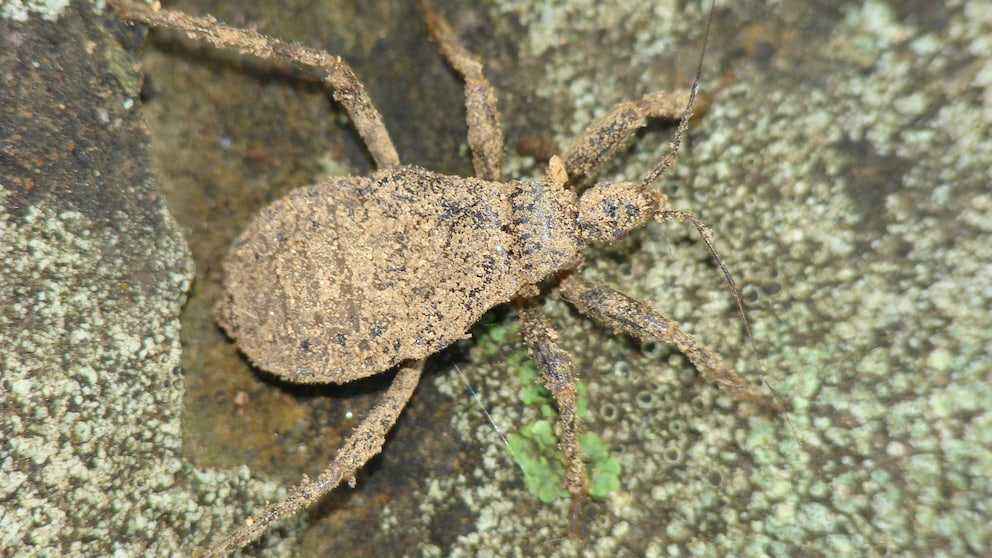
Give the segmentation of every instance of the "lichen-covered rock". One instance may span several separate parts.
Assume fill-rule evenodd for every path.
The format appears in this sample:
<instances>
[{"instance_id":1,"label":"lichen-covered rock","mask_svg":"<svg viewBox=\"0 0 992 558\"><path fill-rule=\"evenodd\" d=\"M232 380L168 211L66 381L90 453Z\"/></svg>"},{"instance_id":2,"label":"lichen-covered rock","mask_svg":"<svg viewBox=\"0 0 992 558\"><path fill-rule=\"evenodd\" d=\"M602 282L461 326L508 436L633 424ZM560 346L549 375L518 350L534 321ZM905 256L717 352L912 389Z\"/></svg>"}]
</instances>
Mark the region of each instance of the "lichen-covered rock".
<instances>
[{"instance_id":1,"label":"lichen-covered rock","mask_svg":"<svg viewBox=\"0 0 992 558\"><path fill-rule=\"evenodd\" d=\"M22 14L7 3L0 19L0 198L0 498L0 554L7 556L184 556L212 532L228 529L234 517L229 502L254 503L278 496L276 487L252 479L247 471L199 471L181 458L180 422L184 384L180 355L178 314L193 275L189 249L157 189L136 104L140 78L117 41L127 34L120 25L107 24L94 6L81 3L37 14L40 5Z\"/></svg>"},{"instance_id":2,"label":"lichen-covered rock","mask_svg":"<svg viewBox=\"0 0 992 558\"><path fill-rule=\"evenodd\" d=\"M591 411L586 427L597 432L622 464L621 488L581 521L583 539L560 540L564 504L546 506L525 490L521 474L463 381L442 358L419 391L373 472L307 531L308 549L359 554L399 549L411 555L575 554L614 556L661 555L976 555L989 546L992 395L989 391L992 223L989 50L992 21L987 2L942 3L846 2L721 3L700 88L712 96L672 174L658 186L708 224L743 289L767 377L790 406L800 445L782 418L746 415L695 377L691 366L661 346L634 347L559 310L563 346L578 353ZM689 83L705 16L702 5L632 1L535 3L505 0L480 8L466 5L446 12L496 82L509 135L546 134L564 145L613 102ZM292 38L369 61L356 67L381 104L404 160L444 171L468 161L458 155L461 92L457 81L422 90L399 77L404 66L421 75L442 67L431 47L423 45L426 64L411 64L409 53L425 40L408 18L388 27L403 8L365 1L362 6L308 3L315 13L293 19L304 31ZM695 239L674 243L670 227L636 236L625 246L591 258L586 272L656 304L714 343L746 375L757 376L725 288ZM218 135L203 142L219 155L199 168L211 181L232 157L245 165L241 196L265 197L244 184L283 184L314 167L294 158L313 147L300 141L277 153L263 138L248 142L219 123L250 102L273 120L245 128L260 138L276 129L286 105L267 100L275 80L265 77L211 115L197 114ZM539 418L520 403L520 386L497 355L479 365L457 362L502 430L511 433ZM5 213L11 214L12 177L39 178L24 169L11 173L12 149L10 122L26 120L7 94L48 63L29 57L0 97ZM635 179L664 153L670 130L650 129L622 159L616 179ZM24 459L0 461L0 474L14 475L15 494L26 494L43 472ZM2 21L0 59L10 65L13 44L35 35L32 27ZM213 489L195 513L228 513L227 522L247 514L224 503L229 491ZM250 21L270 24L293 9L245 4L236 8ZM33 412L10 420L58 432L62 420ZM332 119L299 111L298 126L333 129ZM345 420L301 411L318 432ZM37 92L87 66L72 63L57 78L33 80ZM191 120L172 102L161 112L187 130ZM90 520L41 501L30 509L58 510L77 526ZM178 475L206 486L224 486L211 476ZM116 424L147 421L148 415L112 415ZM46 37L55 45L68 20L60 19ZM52 126L41 137L58 142L63 126ZM289 171L273 180L267 171L284 162ZM97 113L90 135L111 125ZM115 538L110 531L93 531L86 540ZM70 145L47 152L79 158ZM528 159L513 157L509 169L528 168ZM1 244L8 245L13 225L5 224ZM399 49L386 40L408 32ZM14 427L4 423L2 452ZM4 410L14 396L3 384ZM165 521L156 521L158 533L171 533ZM201 8L222 18L221 5ZM37 117L32 126L62 122ZM84 54L87 42L70 42Z\"/></svg>"}]
</instances>

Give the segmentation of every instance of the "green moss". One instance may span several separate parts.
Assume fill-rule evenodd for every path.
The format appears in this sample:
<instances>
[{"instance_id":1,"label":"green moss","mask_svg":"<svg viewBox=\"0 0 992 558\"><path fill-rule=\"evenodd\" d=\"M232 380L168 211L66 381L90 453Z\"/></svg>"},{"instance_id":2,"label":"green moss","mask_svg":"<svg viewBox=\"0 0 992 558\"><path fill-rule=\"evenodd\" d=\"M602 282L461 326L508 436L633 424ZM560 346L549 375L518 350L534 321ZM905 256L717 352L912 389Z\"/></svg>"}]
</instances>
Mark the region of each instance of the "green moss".
<instances>
[{"instance_id":1,"label":"green moss","mask_svg":"<svg viewBox=\"0 0 992 558\"><path fill-rule=\"evenodd\" d=\"M596 432L584 432L580 437L580 445L589 470L590 481L589 490L590 495L595 498L603 498L608 494L619 490L620 486L619 480L621 469L620 462L616 458L611 457L607 448Z\"/></svg>"},{"instance_id":2,"label":"green moss","mask_svg":"<svg viewBox=\"0 0 992 558\"><path fill-rule=\"evenodd\" d=\"M544 502L549 503L569 495L563 484L564 476L564 467L558 448L557 437L554 433L551 421L539 420L508 436L508 442L518 464L524 473L526 489Z\"/></svg>"},{"instance_id":3,"label":"green moss","mask_svg":"<svg viewBox=\"0 0 992 558\"><path fill-rule=\"evenodd\" d=\"M496 322L495 316L491 312L484 315L482 319L473 327L473 337L476 339L477 345L485 356L494 356L505 348L506 332L506 327L500 323Z\"/></svg>"}]
</instances>

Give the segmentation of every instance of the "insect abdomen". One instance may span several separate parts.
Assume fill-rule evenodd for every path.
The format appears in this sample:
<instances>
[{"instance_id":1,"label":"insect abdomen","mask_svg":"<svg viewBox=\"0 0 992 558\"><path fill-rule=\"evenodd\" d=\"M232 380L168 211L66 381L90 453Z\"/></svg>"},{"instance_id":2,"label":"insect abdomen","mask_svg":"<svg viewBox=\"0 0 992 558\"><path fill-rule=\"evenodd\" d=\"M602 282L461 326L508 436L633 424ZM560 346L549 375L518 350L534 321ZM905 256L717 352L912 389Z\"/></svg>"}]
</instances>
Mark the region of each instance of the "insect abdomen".
<instances>
[{"instance_id":1,"label":"insect abdomen","mask_svg":"<svg viewBox=\"0 0 992 558\"><path fill-rule=\"evenodd\" d=\"M293 191L261 212L233 246L224 263L227 296L218 309L222 325L258 367L296 382L345 382L381 371L403 360L428 356L458 339L492 306L509 300L524 285L553 272L557 260L532 250L553 240L552 231L538 221L514 222L514 205L544 203L541 194L512 202L509 198L510 185L440 175L414 167L400 167L361 177L337 179Z\"/></svg>"}]
</instances>

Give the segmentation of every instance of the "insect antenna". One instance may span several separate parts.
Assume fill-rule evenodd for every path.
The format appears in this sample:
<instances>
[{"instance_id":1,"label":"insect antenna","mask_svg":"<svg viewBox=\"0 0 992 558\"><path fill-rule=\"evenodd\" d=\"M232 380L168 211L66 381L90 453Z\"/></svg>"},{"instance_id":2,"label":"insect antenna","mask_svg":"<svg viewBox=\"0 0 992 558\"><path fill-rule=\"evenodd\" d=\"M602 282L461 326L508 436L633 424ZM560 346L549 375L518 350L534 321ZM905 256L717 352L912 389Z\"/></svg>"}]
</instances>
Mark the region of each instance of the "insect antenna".
<instances>
[{"instance_id":1,"label":"insect antenna","mask_svg":"<svg viewBox=\"0 0 992 558\"><path fill-rule=\"evenodd\" d=\"M715 0L711 4L702 46L688 100L666 155L652 170L647 173L641 182L641 186L647 188L671 167L675 161L693 113L693 105L698 93L702 69L715 10ZM732 275L715 247L712 236L704 224L690 212L665 209L658 216L658 221L670 221L689 222L696 228L709 251L722 271L733 293L744 328L752 348L756 352L754 341L744 308L742 300Z\"/></svg>"},{"instance_id":2,"label":"insect antenna","mask_svg":"<svg viewBox=\"0 0 992 558\"><path fill-rule=\"evenodd\" d=\"M670 168L674 163L683 140L693 113L693 105L697 96L702 72L702 68L714 15L716 1L714 0L711 4L702 46L694 78L690 90L690 94L684 111L681 117L673 138L670 143L668 154L649 172L645 176L641 183L642 187L648 187Z\"/></svg>"},{"instance_id":3,"label":"insect antenna","mask_svg":"<svg viewBox=\"0 0 992 558\"><path fill-rule=\"evenodd\" d=\"M695 75L691 85L689 97L665 157L645 175L640 185L645 188L649 187L674 164L683 141L693 114L693 105L698 93L702 70L715 11L716 0L712 1L710 5L702 46L698 60ZM731 272L716 249L712 236L707 227L690 212L665 208L658 214L657 221L670 221L689 222L696 228L708 250L723 273L732 291L748 342L754 354L758 353L740 293ZM758 363L762 373L760 377L762 383L766 385L771 392L774 403L772 407L777 411L783 411L784 407L777 393L768 382L763 366ZM785 416L797 439L798 435L790 420Z\"/></svg>"}]
</instances>

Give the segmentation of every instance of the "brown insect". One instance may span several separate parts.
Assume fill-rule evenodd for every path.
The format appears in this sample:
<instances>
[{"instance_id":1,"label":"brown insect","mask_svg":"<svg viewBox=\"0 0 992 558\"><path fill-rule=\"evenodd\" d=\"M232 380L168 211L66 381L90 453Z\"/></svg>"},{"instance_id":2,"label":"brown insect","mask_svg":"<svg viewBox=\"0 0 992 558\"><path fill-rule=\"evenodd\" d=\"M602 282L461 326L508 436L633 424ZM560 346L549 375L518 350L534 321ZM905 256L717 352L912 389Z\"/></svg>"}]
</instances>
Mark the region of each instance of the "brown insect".
<instances>
[{"instance_id":1,"label":"brown insect","mask_svg":"<svg viewBox=\"0 0 992 558\"><path fill-rule=\"evenodd\" d=\"M356 472L381 449L387 434L417 386L425 358L464 337L478 318L495 305L511 302L520 317L524 338L559 409L558 423L574 520L589 483L579 449L575 381L569 356L557 343L557 337L539 303L542 290L553 289L584 313L619 332L672 344L688 357L701 374L737 398L776 406L758 395L706 345L681 330L677 322L612 289L586 281L577 272L590 242L613 242L650 221L681 221L695 226L730 283L740 307L740 298L706 228L689 211L676 210L650 185L672 165L693 111L702 59L690 91L657 93L617 105L608 115L594 122L563 156L550 158L546 178L506 182L502 176L503 138L493 89L482 73L482 64L461 46L448 24L424 1L426 26L446 61L464 78L470 147L477 178L462 178L402 165L378 111L351 69L340 57L178 12L152 11L111 0L126 20L182 31L191 38L265 59L287 60L317 73L349 115L379 169L369 176L336 178L293 191L263 210L233 244L223 264L226 294L218 306L218 321L255 365L294 383L344 383L399 368L388 390L317 479L304 478L289 496L243 524L206 553L209 557L235 551L261 535L272 522L308 506L344 481L354 486ZM649 118L679 119L668 155L638 183L589 183L599 169Z\"/></svg>"}]
</instances>

